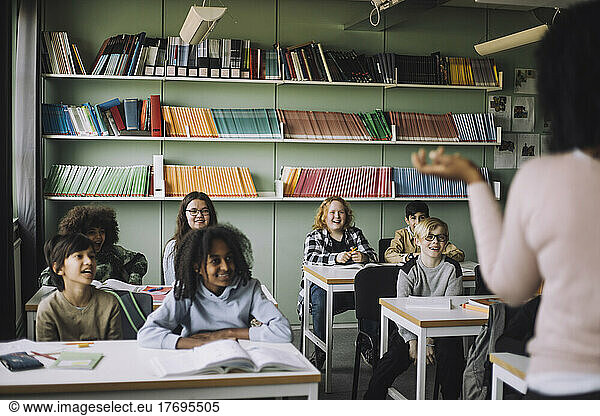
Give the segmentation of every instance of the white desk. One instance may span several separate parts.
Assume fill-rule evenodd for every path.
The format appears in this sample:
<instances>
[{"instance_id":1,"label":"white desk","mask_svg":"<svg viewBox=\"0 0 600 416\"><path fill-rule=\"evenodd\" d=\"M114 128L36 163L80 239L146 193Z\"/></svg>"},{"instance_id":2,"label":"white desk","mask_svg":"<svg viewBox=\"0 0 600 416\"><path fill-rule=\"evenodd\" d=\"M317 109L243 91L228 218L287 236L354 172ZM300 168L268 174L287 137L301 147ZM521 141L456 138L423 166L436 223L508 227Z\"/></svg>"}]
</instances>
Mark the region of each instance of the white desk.
<instances>
[{"instance_id":1,"label":"white desk","mask_svg":"<svg viewBox=\"0 0 600 416\"><path fill-rule=\"evenodd\" d=\"M527 385L525 380L529 361L529 357L519 355L510 353L491 353L489 358L493 365L492 372L492 383L491 400L502 400L503 396L503 384L505 383L524 395L527 391Z\"/></svg>"},{"instance_id":2,"label":"white desk","mask_svg":"<svg viewBox=\"0 0 600 416\"><path fill-rule=\"evenodd\" d=\"M308 264L303 266L304 293L303 322L303 330L302 349L304 354L307 355L306 340L309 340L321 348L326 353L325 366L325 392L330 392L330 381L332 361L331 356L332 345L333 309L333 294L337 292L354 292L354 277L362 268L359 264L353 267L336 265L322 265ZM316 335L309 330L309 322L308 317L310 293L307 281L315 284L326 291L326 312L325 335L325 342L321 341ZM468 262L462 263L471 270L463 270L463 289L471 289L475 287L475 276L472 269L476 263ZM388 262L381 265L390 265Z\"/></svg>"},{"instance_id":3,"label":"white desk","mask_svg":"<svg viewBox=\"0 0 600 416\"><path fill-rule=\"evenodd\" d=\"M343 266L303 265L304 294L303 315L303 328L302 351L306 357L308 353L306 341L309 340L315 344L325 352L325 392L331 392L332 343L333 325L333 294L339 292L354 292L354 278L360 267L347 268ZM326 305L325 342L321 341L309 328L310 283L313 283L326 291Z\"/></svg>"},{"instance_id":4,"label":"white desk","mask_svg":"<svg viewBox=\"0 0 600 416\"><path fill-rule=\"evenodd\" d=\"M88 348L84 348L85 352L101 352L105 355L94 370L39 369L12 373L0 364L0 396L13 398L62 399L113 399L117 400L170 399L238 399L305 396L309 399L318 399L318 386L321 376L319 371L311 365L291 343L277 344L268 343L269 347L281 348L296 354L306 363L306 370L253 373L238 373L157 377L148 363L152 357L177 353L172 350L157 350L140 348L136 341L96 341ZM64 349L63 342L43 343L43 351L49 352ZM52 361L40 356L39 360L49 364ZM55 345L57 349L51 350Z\"/></svg>"},{"instance_id":5,"label":"white desk","mask_svg":"<svg viewBox=\"0 0 600 416\"><path fill-rule=\"evenodd\" d=\"M487 314L461 308L459 305L465 302L470 298L477 298L477 296L453 296L451 299L453 308L449 310L443 310L412 308L406 308L407 298L381 298L379 302L381 306L380 349L380 357L387 351L388 341L388 320L392 320L400 326L417 335L418 342L417 351L417 380L416 399L420 400L425 398L425 380L426 362L425 358L427 337L442 337L478 335L482 325L487 322ZM478 296L484 298L489 296Z\"/></svg>"},{"instance_id":6,"label":"white desk","mask_svg":"<svg viewBox=\"0 0 600 416\"><path fill-rule=\"evenodd\" d=\"M27 339L35 340L35 330L37 309L39 304L43 298L57 289L53 286L42 286L25 305L25 308L27 320ZM278 304L265 285L261 285L261 288L266 297L278 308ZM162 303L162 301L153 301L153 309L156 310ZM159 285L140 285L141 287L150 286L161 286Z\"/></svg>"}]
</instances>

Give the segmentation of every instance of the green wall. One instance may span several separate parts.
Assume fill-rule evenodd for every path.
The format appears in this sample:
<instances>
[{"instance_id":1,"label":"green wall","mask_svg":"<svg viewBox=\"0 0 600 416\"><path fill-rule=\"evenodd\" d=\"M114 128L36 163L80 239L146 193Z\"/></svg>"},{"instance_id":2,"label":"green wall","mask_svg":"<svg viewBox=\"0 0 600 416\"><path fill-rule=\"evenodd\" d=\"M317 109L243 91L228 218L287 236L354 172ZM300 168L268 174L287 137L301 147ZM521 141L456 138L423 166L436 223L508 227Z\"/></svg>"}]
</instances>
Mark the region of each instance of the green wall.
<instances>
[{"instance_id":1,"label":"green wall","mask_svg":"<svg viewBox=\"0 0 600 416\"><path fill-rule=\"evenodd\" d=\"M331 49L353 49L365 53L391 52L411 54L428 54L437 50L446 55L475 57L473 44L486 39L486 13L488 20L488 38L492 38L538 24L528 13L465 8L438 7L387 31L344 31L344 24L353 22L369 14L369 3L348 1L224 0L228 11L211 36L252 39L253 46L267 48L277 41L285 46L316 40ZM485 92L438 89L394 89L330 86L286 85L280 86L227 83L176 82L113 80L53 80L43 82L45 102L76 104L89 101L93 104L113 98L144 97L159 93L163 104L214 107L268 107L356 112L375 109L429 112L485 112L486 96ZM208 143L113 141L81 141L45 141L44 146L45 170L53 163L91 164L150 164L153 154L163 153L167 164L243 165L250 168L258 191L272 191L281 166L352 166L359 165L410 166L410 155L418 146L405 146L266 143ZM290 322L298 322L295 310L304 238L311 226L318 202L232 202L216 202L219 220L234 224L247 234L253 243L255 260L254 275L270 288ZM104 39L115 34L146 31L149 36L176 35L190 6L190 1L176 0L90 1L48 0L44 7L43 30L65 30L78 46L86 66L90 68L96 53ZM101 202L112 207L117 211L122 246L146 253L150 269L143 282L159 282L161 252L174 230L178 201ZM356 222L376 249L379 238L393 236L394 230L402 226L406 201L392 202L353 202ZM467 259L477 260L466 202L430 202L431 214L449 222L452 241L466 252ZM493 56L504 73L505 93L511 94L514 67L533 67L533 47L526 47ZM46 236L52 235L61 216L79 201L45 201ZM493 151L490 146L452 147L481 165L493 167ZM514 170L492 172L493 179L501 179L504 190L514 175ZM351 321L354 313L349 311L339 321Z\"/></svg>"}]
</instances>

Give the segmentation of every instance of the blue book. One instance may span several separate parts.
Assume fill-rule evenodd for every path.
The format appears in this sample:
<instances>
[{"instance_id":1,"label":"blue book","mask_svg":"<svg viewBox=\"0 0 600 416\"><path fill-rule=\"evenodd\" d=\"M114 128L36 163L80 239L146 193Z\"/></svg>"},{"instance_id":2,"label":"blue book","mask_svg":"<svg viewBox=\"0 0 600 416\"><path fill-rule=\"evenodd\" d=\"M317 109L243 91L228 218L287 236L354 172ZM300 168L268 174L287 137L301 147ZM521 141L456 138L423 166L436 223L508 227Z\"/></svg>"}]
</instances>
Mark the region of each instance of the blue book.
<instances>
[{"instance_id":1,"label":"blue book","mask_svg":"<svg viewBox=\"0 0 600 416\"><path fill-rule=\"evenodd\" d=\"M121 103L119 99L118 98L114 98L112 99L102 103L97 104L98 108L103 111L109 109L114 106L119 106Z\"/></svg>"}]
</instances>

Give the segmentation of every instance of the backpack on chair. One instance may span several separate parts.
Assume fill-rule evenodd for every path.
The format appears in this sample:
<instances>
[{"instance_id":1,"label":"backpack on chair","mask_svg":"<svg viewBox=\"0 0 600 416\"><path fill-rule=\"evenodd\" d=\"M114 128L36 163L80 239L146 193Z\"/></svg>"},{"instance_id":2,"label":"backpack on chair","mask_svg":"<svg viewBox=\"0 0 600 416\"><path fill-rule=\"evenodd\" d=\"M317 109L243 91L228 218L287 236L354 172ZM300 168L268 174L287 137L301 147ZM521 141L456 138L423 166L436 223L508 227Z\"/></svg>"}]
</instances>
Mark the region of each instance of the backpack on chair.
<instances>
[{"instance_id":1,"label":"backpack on chair","mask_svg":"<svg viewBox=\"0 0 600 416\"><path fill-rule=\"evenodd\" d=\"M115 296L120 306L121 312L122 340L136 339L138 331L144 324L146 319L153 309L153 304L152 295L145 293L132 292L125 290L102 289Z\"/></svg>"}]
</instances>

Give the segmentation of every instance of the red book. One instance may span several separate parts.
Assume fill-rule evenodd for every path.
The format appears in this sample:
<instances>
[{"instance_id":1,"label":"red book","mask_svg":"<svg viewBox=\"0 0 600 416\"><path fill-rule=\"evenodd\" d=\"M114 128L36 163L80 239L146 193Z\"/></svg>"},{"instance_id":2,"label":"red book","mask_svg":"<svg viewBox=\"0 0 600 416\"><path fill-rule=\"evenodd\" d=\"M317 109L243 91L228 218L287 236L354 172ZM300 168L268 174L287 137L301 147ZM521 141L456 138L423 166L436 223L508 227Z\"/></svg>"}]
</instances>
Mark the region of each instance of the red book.
<instances>
[{"instance_id":1,"label":"red book","mask_svg":"<svg viewBox=\"0 0 600 416\"><path fill-rule=\"evenodd\" d=\"M114 106L110 108L110 111L117 126L117 127L120 131L126 129L125 125L121 116L118 106Z\"/></svg>"},{"instance_id":2,"label":"red book","mask_svg":"<svg viewBox=\"0 0 600 416\"><path fill-rule=\"evenodd\" d=\"M156 137L163 137L162 128L162 123L160 101L160 95L151 95L150 98L151 120L151 136Z\"/></svg>"},{"instance_id":3,"label":"red book","mask_svg":"<svg viewBox=\"0 0 600 416\"><path fill-rule=\"evenodd\" d=\"M166 296L173 288L169 286L145 286L141 291L142 293L146 293L152 296L154 302L162 302Z\"/></svg>"}]
</instances>

